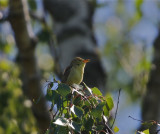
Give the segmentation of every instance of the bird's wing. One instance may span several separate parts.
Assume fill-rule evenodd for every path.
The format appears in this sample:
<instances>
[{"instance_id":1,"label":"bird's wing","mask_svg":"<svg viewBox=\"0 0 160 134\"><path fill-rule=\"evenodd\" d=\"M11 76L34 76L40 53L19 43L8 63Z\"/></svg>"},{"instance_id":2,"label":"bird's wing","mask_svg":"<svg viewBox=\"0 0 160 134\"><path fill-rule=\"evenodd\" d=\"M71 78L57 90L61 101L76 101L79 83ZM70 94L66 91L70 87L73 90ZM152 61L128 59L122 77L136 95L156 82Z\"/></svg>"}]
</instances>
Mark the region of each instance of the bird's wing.
<instances>
[{"instance_id":1,"label":"bird's wing","mask_svg":"<svg viewBox=\"0 0 160 134\"><path fill-rule=\"evenodd\" d=\"M68 77L70 73L70 71L72 67L71 65L67 67L64 72L62 79L62 83L65 83L66 82Z\"/></svg>"}]
</instances>

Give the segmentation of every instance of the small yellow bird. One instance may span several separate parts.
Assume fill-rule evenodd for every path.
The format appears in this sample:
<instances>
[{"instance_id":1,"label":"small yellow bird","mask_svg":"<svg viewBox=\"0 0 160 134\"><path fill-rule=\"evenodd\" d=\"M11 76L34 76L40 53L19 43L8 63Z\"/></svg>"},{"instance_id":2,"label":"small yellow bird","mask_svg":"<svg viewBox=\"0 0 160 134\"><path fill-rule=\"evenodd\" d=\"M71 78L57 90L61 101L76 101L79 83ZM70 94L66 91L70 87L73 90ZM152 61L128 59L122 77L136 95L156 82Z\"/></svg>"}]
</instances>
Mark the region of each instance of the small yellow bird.
<instances>
[{"instance_id":1,"label":"small yellow bird","mask_svg":"<svg viewBox=\"0 0 160 134\"><path fill-rule=\"evenodd\" d=\"M89 59L83 59L79 57L77 57L73 59L71 63L65 70L62 78L62 82L68 84L68 85L79 84L82 82L83 78L84 70L86 63L90 61Z\"/></svg>"}]
</instances>

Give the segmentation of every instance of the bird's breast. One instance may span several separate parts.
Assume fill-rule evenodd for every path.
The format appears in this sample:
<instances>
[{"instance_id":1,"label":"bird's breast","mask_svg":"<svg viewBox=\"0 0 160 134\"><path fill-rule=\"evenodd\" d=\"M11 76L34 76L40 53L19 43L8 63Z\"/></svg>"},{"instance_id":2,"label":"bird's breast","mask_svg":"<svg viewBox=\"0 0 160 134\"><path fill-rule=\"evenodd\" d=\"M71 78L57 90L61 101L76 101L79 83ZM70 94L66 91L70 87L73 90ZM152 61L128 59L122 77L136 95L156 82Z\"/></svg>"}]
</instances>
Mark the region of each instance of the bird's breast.
<instances>
[{"instance_id":1,"label":"bird's breast","mask_svg":"<svg viewBox=\"0 0 160 134\"><path fill-rule=\"evenodd\" d=\"M67 79L67 83L71 85L75 83L76 84L80 84L82 81L83 80L84 68L71 68L70 74L69 75Z\"/></svg>"}]
</instances>

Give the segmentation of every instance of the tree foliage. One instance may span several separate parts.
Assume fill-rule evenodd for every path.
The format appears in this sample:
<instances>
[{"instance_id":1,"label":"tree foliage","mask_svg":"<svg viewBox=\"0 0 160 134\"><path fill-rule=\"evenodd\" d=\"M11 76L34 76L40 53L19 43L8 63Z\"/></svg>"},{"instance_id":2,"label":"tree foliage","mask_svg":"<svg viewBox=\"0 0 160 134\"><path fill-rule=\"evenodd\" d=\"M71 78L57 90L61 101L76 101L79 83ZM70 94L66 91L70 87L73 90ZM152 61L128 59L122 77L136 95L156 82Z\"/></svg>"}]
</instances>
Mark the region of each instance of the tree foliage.
<instances>
[{"instance_id":1,"label":"tree foliage","mask_svg":"<svg viewBox=\"0 0 160 134\"><path fill-rule=\"evenodd\" d=\"M30 108L31 108L32 103L24 96L22 91L21 88L21 80L18 78L19 74L19 70L17 66L13 64L14 63L10 61L2 58L0 58L0 104L0 113L1 117L0 122L0 133L2 134L6 133L7 134L22 134L20 133L28 134L32 133L37 132L36 123L33 115Z\"/></svg>"},{"instance_id":2,"label":"tree foliage","mask_svg":"<svg viewBox=\"0 0 160 134\"><path fill-rule=\"evenodd\" d=\"M65 84L61 83L59 83L57 89L55 90L52 89L54 85L51 81L48 87L46 97L51 103L51 107L50 111L53 112L54 110L53 117L53 121L52 119L51 125L48 131L48 133L51 129L55 134L63 133L61 132L76 134L81 132L84 133L98 133L98 134L107 132L111 133L113 131L109 128L108 121L108 120L110 116L110 112L114 106L113 98L108 96L104 97L103 98L102 94L98 88L94 87L95 88L89 88L84 82L83 86L74 84L73 86L69 86Z\"/></svg>"}]
</instances>

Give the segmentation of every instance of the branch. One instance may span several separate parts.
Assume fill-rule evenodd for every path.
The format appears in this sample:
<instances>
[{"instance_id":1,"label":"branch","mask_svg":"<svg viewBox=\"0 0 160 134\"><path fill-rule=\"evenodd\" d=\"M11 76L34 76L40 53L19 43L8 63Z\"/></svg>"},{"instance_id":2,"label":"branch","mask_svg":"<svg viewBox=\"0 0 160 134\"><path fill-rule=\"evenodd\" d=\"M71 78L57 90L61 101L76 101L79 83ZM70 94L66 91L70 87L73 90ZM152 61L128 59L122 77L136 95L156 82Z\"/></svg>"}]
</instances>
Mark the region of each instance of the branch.
<instances>
[{"instance_id":1,"label":"branch","mask_svg":"<svg viewBox=\"0 0 160 134\"><path fill-rule=\"evenodd\" d=\"M137 119L131 116L127 116L130 118L137 121L141 122L143 124L151 123L153 127L153 125L155 125L160 126L160 123L157 121L153 120L149 120L145 121ZM158 133L160 130L160 129L156 130L154 132L156 134L158 134ZM149 126L148 128L150 128ZM151 132L153 133L153 131Z\"/></svg>"},{"instance_id":2,"label":"branch","mask_svg":"<svg viewBox=\"0 0 160 134\"><path fill-rule=\"evenodd\" d=\"M32 28L30 22L30 17L28 12L27 1L25 0L10 0L9 3L9 20L11 24L12 28L14 32L16 43L18 50L18 56L17 60L19 64L21 71L21 77L23 84L23 88L22 86L25 95L33 102L32 109L34 115L36 119L39 126L40 132L40 133L44 133L47 129L49 126L50 122L50 118L49 111L47 111L46 102L44 95L41 98L36 104L34 100L37 100L42 93L41 88L39 71L37 67L36 59L35 55L36 39L32 30Z\"/></svg>"},{"instance_id":3,"label":"branch","mask_svg":"<svg viewBox=\"0 0 160 134\"><path fill-rule=\"evenodd\" d=\"M127 116L130 118L134 120L138 121L142 123L144 123L144 121L142 120L137 119L132 117L133 116Z\"/></svg>"}]
</instances>

